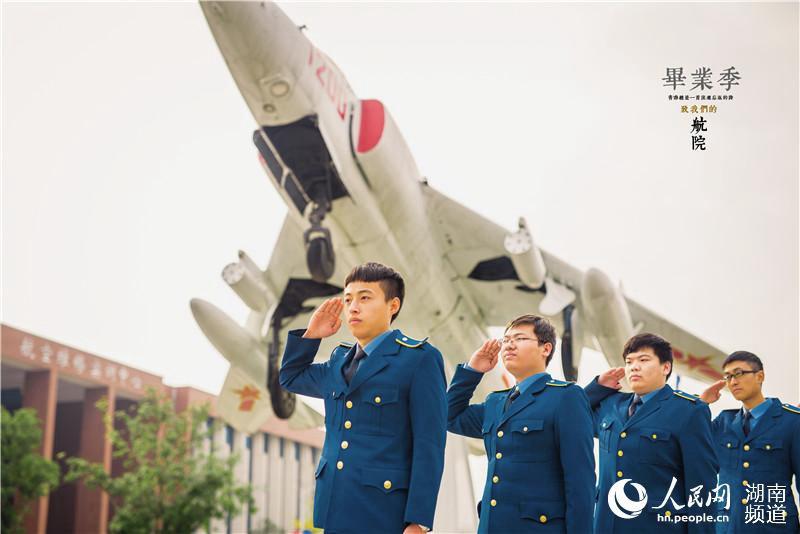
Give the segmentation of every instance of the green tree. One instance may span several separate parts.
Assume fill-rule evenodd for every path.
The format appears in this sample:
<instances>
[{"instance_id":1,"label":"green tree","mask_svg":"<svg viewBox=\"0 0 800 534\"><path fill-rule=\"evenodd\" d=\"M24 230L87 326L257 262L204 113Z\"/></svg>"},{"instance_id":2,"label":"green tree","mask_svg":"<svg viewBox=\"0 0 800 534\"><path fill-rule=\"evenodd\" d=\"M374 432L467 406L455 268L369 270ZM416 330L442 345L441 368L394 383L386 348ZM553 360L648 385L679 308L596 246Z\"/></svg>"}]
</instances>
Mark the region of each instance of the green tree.
<instances>
[{"instance_id":1,"label":"green tree","mask_svg":"<svg viewBox=\"0 0 800 534\"><path fill-rule=\"evenodd\" d=\"M35 410L31 408L21 409L12 414L2 407L2 470L0 476L2 483L2 531L11 533L22 532L22 521L30 506L38 497L46 495L59 484L59 467L55 462L43 458L39 452L41 445L42 435L40 422Z\"/></svg>"},{"instance_id":2,"label":"green tree","mask_svg":"<svg viewBox=\"0 0 800 534\"><path fill-rule=\"evenodd\" d=\"M207 426L208 406L196 406L178 414L167 396L149 388L144 399L127 413L123 411L105 417L106 431L112 442L113 457L121 459L124 472L116 477L106 473L102 465L88 462L80 458L67 458L68 470L65 481L82 480L91 488L99 488L108 493L115 512L109 527L110 531L128 534L165 534L193 532L208 525L209 520L238 514L244 506L254 508L250 486L236 484L234 469L238 459L236 454L224 459L204 452L202 441L214 431ZM108 413L106 400L102 399L96 406L104 413Z\"/></svg>"}]
</instances>

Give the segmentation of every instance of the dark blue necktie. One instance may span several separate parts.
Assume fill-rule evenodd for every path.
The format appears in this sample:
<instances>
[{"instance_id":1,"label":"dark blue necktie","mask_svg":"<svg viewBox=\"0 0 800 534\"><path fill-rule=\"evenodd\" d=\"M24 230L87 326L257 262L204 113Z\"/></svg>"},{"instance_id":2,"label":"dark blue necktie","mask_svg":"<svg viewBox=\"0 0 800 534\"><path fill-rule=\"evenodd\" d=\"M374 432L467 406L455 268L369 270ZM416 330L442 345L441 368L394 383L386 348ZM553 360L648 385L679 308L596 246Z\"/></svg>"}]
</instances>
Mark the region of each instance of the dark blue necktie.
<instances>
[{"instance_id":1,"label":"dark blue necktie","mask_svg":"<svg viewBox=\"0 0 800 534\"><path fill-rule=\"evenodd\" d=\"M511 404L515 399L519 397L520 393L520 392L519 388L515 386L513 390L509 396L507 397L506 402L504 407L504 411L506 411Z\"/></svg>"},{"instance_id":2,"label":"dark blue necktie","mask_svg":"<svg viewBox=\"0 0 800 534\"><path fill-rule=\"evenodd\" d=\"M752 416L749 410L743 409L743 417L742 415L743 423L743 431L745 436L748 436L750 431L750 424Z\"/></svg>"},{"instance_id":3,"label":"dark blue necktie","mask_svg":"<svg viewBox=\"0 0 800 534\"><path fill-rule=\"evenodd\" d=\"M634 395L633 400L630 405L628 411L628 420L634 415L638 408L642 403L641 397L637 395Z\"/></svg>"},{"instance_id":4,"label":"dark blue necktie","mask_svg":"<svg viewBox=\"0 0 800 534\"><path fill-rule=\"evenodd\" d=\"M344 377L347 384L349 385L359 366L361 360L367 355L359 345L357 345L357 349L355 354L351 361L346 365L344 372Z\"/></svg>"}]
</instances>

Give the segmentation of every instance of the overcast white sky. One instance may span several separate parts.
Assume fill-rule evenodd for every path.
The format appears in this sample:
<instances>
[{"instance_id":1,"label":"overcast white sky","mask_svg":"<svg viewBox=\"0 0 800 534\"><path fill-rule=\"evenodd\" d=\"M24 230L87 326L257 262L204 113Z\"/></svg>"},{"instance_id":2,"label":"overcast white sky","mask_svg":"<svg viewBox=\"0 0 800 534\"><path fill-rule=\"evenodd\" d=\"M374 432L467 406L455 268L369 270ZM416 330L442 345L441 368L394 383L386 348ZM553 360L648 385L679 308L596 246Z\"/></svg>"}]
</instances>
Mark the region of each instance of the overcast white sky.
<instances>
[{"instance_id":1,"label":"overcast white sky","mask_svg":"<svg viewBox=\"0 0 800 534\"><path fill-rule=\"evenodd\" d=\"M747 348L762 356L767 366L766 393L797 403L798 399L798 4L717 4L632 4L444 5L288 4L284 11L339 65L360 97L381 99L391 111L416 156L419 167L434 187L507 227L526 215L539 245L581 269L596 266L623 283L627 294L727 351ZM228 367L195 325L187 303L193 296L210 300L241 322L247 309L219 277L240 247L265 266L286 209L258 164L250 136L256 126L230 76L197 4L3 4L2 20L2 322L164 376L167 383L218 391ZM660 80L669 66L689 72L706 65L715 73L734 65L743 77L732 102L719 102L717 114L706 114L708 151L691 151L690 116L681 113Z\"/></svg>"}]
</instances>

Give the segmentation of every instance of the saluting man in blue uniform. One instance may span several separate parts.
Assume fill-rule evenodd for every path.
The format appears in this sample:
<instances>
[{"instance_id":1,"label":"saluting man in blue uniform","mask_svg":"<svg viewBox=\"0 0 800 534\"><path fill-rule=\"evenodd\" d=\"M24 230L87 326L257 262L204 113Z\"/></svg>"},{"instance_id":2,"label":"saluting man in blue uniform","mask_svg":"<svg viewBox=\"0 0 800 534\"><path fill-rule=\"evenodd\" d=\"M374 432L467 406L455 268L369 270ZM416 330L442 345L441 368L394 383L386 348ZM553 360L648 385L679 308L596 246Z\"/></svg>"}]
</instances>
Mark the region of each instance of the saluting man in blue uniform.
<instances>
[{"instance_id":1,"label":"saluting man in blue uniform","mask_svg":"<svg viewBox=\"0 0 800 534\"><path fill-rule=\"evenodd\" d=\"M313 313L307 329L290 331L280 370L280 384L289 391L325 400L325 442L315 476L314 525L330 533L389 534L394 533L417 534L431 529L443 469L446 434L446 382L442 354L425 340L415 340L389 327L400 311L404 295L404 281L395 270L377 263L367 263L353 269L345 281L344 299L330 298ZM347 326L357 342L352 345L341 342L326 363L313 364L321 339L334 335L341 326L342 310L346 310Z\"/></svg>"},{"instance_id":2,"label":"saluting man in blue uniform","mask_svg":"<svg viewBox=\"0 0 800 534\"><path fill-rule=\"evenodd\" d=\"M718 463L712 441L710 411L708 405L695 396L671 388L666 382L672 371L673 356L669 342L654 334L642 333L629 339L623 350L626 367L612 369L604 373L586 388L595 416L595 434L599 441L599 472L598 497L594 521L594 531L599 534L661 532L712 533L715 527L713 522L677 522L676 515L695 516L715 513L714 505L705 506L709 495L717 486ZM698 485L702 505L688 506L690 496ZM619 393L619 381L624 375L634 393Z\"/></svg>"},{"instance_id":3,"label":"saluting man in blue uniform","mask_svg":"<svg viewBox=\"0 0 800 534\"><path fill-rule=\"evenodd\" d=\"M456 434L483 439L489 460L483 495L479 506L479 533L512 534L530 532L546 532L585 534L591 532L595 480L591 413L587 397L581 388L571 383L553 379L546 371L556 342L555 329L546 319L532 315L524 315L512 321L506 329L502 341L488 340L472 356L468 364L457 367L448 392L448 430ZM511 389L491 393L483 403L470 405L469 401L483 374L495 367L501 353L506 369L516 378L517 384Z\"/></svg>"},{"instance_id":4,"label":"saluting man in blue uniform","mask_svg":"<svg viewBox=\"0 0 800 534\"><path fill-rule=\"evenodd\" d=\"M717 522L717 532L734 534L779 532L788 534L800 532L798 513L792 493L791 480L795 476L795 488L800 492L800 409L774 398L764 398L762 391L765 374L762 362L755 354L745 351L738 351L729 355L723 363L723 379L710 387L700 397L711 404L720 398L720 391L726 384L735 398L743 403L741 409L723 410L712 422L715 444L720 464L720 483L730 487L730 510L724 510L724 503L720 503L719 514L727 516L728 522Z\"/></svg>"}]
</instances>

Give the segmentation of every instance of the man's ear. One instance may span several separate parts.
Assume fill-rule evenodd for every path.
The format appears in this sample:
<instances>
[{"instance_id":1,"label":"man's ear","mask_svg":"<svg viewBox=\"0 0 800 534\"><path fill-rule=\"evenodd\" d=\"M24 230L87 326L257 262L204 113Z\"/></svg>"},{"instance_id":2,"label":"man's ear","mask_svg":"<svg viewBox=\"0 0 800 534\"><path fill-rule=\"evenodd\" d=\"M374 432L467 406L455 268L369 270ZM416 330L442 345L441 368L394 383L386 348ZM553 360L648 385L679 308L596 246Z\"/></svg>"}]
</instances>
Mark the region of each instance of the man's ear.
<instances>
[{"instance_id":1,"label":"man's ear","mask_svg":"<svg viewBox=\"0 0 800 534\"><path fill-rule=\"evenodd\" d=\"M665 377L670 375L672 370L672 366L673 366L672 362L664 362L665 365L668 365L668 367L664 373L664 375Z\"/></svg>"},{"instance_id":2,"label":"man's ear","mask_svg":"<svg viewBox=\"0 0 800 534\"><path fill-rule=\"evenodd\" d=\"M393 297L390 302L390 310L392 315L393 315L398 312L401 306L401 302L399 298L400 297Z\"/></svg>"}]
</instances>

